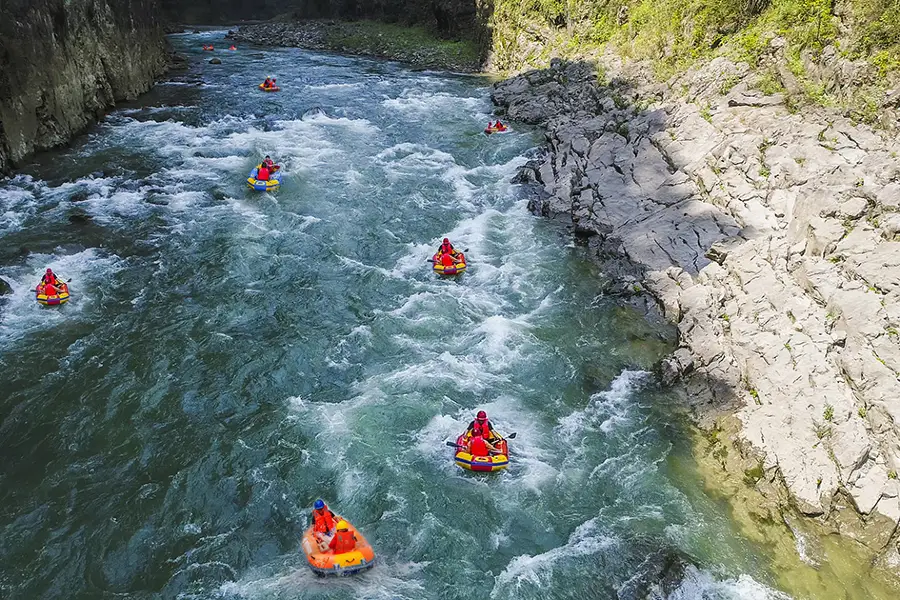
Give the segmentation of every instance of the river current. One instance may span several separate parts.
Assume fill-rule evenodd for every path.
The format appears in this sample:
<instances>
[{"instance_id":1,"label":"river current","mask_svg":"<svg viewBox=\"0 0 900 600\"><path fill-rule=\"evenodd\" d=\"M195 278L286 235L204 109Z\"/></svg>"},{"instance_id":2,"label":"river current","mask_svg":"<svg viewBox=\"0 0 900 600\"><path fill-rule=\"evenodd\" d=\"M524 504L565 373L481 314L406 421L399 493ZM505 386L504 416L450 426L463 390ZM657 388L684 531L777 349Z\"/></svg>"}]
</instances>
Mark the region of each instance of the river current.
<instances>
[{"instance_id":1,"label":"river current","mask_svg":"<svg viewBox=\"0 0 900 600\"><path fill-rule=\"evenodd\" d=\"M412 70L397 64L286 49L226 48L222 31L172 36L172 44L190 58L190 69L162 82L135 103L121 106L65 150L39 155L12 179L0 181L0 275L14 290L0 301L0 596L6 598L238 598L531 599L564 598L783 599L765 551L737 534L725 504L701 492L684 432L671 418L670 399L650 371L672 342L669 328L599 293L602 275L556 224L530 215L510 177L541 142L541 132L523 129L488 137L480 133L492 113L486 79ZM316 578L307 567L299 541L318 496L360 528L379 554L377 567L350 579ZM445 441L453 439L482 408L503 433L517 432L507 472L475 476L456 467ZM426 261L444 235L467 251L471 271L456 279L438 279ZM41 308L31 292L47 265L71 282L73 300L60 308ZM245 189L246 174L267 153L284 165L283 189L267 194ZM254 86L271 73L283 91L265 95Z\"/></svg>"}]
</instances>

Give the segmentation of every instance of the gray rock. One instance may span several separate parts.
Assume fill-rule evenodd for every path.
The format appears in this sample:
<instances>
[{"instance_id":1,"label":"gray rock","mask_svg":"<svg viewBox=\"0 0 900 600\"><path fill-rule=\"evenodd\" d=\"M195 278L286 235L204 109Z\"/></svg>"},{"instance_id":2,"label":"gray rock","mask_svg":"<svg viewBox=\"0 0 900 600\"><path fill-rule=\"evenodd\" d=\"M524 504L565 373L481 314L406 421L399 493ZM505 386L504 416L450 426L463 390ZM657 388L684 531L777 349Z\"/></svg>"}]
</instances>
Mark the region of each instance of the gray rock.
<instances>
[{"instance_id":1,"label":"gray rock","mask_svg":"<svg viewBox=\"0 0 900 600\"><path fill-rule=\"evenodd\" d=\"M218 65L222 64L222 63L221 59L217 58L213 58L208 61L210 63L208 64Z\"/></svg>"},{"instance_id":2,"label":"gray rock","mask_svg":"<svg viewBox=\"0 0 900 600\"><path fill-rule=\"evenodd\" d=\"M0 296L12 293L12 289L8 282L0 278Z\"/></svg>"}]
</instances>

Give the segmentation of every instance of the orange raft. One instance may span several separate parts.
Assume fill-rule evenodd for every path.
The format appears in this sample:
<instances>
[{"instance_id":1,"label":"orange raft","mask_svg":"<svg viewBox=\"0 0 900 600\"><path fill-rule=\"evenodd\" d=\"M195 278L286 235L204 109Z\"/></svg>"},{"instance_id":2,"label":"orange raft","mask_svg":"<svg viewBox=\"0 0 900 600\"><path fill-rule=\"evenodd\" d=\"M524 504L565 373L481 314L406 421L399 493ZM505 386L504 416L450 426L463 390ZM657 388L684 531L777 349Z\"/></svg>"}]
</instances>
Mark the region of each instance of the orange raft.
<instances>
[{"instance_id":1,"label":"orange raft","mask_svg":"<svg viewBox=\"0 0 900 600\"><path fill-rule=\"evenodd\" d=\"M312 526L305 532L302 539L302 546L310 567L317 575L347 575L368 569L375 565L375 552L363 536L353 525L348 523L350 532L356 537L356 547L351 551L335 555L333 551L328 548L328 538L319 534L314 534ZM321 542L317 537L321 538Z\"/></svg>"},{"instance_id":2,"label":"orange raft","mask_svg":"<svg viewBox=\"0 0 900 600\"><path fill-rule=\"evenodd\" d=\"M47 294L45 284L38 284L35 290L37 303L47 306L52 306L64 304L70 299L70 295L67 283L61 282L54 286L56 293Z\"/></svg>"}]
</instances>

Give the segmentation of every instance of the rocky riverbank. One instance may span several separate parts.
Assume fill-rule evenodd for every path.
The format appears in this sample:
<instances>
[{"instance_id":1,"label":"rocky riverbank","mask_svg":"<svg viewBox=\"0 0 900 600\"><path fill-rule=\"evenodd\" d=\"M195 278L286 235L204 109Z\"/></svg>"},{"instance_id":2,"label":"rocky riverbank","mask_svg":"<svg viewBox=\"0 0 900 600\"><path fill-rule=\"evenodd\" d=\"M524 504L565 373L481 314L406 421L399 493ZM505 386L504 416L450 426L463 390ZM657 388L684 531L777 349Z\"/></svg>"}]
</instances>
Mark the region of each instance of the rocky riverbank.
<instances>
[{"instance_id":1,"label":"rocky riverbank","mask_svg":"<svg viewBox=\"0 0 900 600\"><path fill-rule=\"evenodd\" d=\"M466 40L454 41L438 39L420 28L399 26L367 21L345 22L329 20L302 20L285 22L270 22L241 26L237 31L230 31L227 37L235 41L270 46L296 47L314 50L391 59L419 67L469 73L480 71L481 61L475 42Z\"/></svg>"},{"instance_id":2,"label":"rocky riverbank","mask_svg":"<svg viewBox=\"0 0 900 600\"><path fill-rule=\"evenodd\" d=\"M109 107L119 100L132 98L148 90L166 65L166 48L156 0L130 0L119 2L103 0L40 0L26 4L6 2L0 10L0 171L33 152L61 145L98 118Z\"/></svg>"},{"instance_id":3,"label":"rocky riverbank","mask_svg":"<svg viewBox=\"0 0 900 600\"><path fill-rule=\"evenodd\" d=\"M670 382L682 377L678 388L709 433L710 445L722 466L768 497L778 510L796 511L859 542L878 558L879 564L899 575L900 454L900 142L826 111L793 110L780 94L766 95L753 89L747 66L720 57L663 85L639 67L607 54L596 64L553 60L549 69L528 72L496 85L491 96L511 120L545 126L549 149L544 159L527 164L515 180L534 187L533 211L571 220L573 232L619 275L619 294L651 293L680 331L680 347L664 364L662 376Z\"/></svg>"}]
</instances>

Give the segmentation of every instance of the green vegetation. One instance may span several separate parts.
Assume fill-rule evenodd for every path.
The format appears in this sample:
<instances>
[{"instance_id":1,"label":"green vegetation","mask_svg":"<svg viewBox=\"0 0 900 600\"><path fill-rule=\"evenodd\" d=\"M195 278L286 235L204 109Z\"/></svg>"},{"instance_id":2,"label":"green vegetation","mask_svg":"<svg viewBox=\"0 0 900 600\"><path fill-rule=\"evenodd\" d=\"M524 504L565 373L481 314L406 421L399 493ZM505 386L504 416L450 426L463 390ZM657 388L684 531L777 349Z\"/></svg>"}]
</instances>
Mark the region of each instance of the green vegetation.
<instances>
[{"instance_id":1,"label":"green vegetation","mask_svg":"<svg viewBox=\"0 0 900 600\"><path fill-rule=\"evenodd\" d=\"M340 25L327 28L326 44L333 50L357 54L388 57L409 62L454 70L469 71L477 70L481 62L479 51L475 42L467 40L452 41L438 38L424 28L416 26L405 26L369 21L342 22Z\"/></svg>"},{"instance_id":2,"label":"green vegetation","mask_svg":"<svg viewBox=\"0 0 900 600\"><path fill-rule=\"evenodd\" d=\"M831 404L826 404L823 416L826 421L832 421L834 416L834 408Z\"/></svg>"},{"instance_id":3,"label":"green vegetation","mask_svg":"<svg viewBox=\"0 0 900 600\"><path fill-rule=\"evenodd\" d=\"M763 461L760 459L756 465L744 471L744 481L749 485L755 485L764 475L764 468Z\"/></svg>"},{"instance_id":4,"label":"green vegetation","mask_svg":"<svg viewBox=\"0 0 900 600\"><path fill-rule=\"evenodd\" d=\"M839 4L831 0L590 0L495 0L492 21L495 66L501 70L545 65L551 56L567 58L589 55L611 44L622 56L651 60L659 78L665 79L688 68L697 61L721 55L762 68L755 85L767 95L782 92L788 84L777 70L762 61L780 46L786 67L795 80L790 83L792 93L799 91L809 102L829 106L848 99L831 97L821 82L810 75L808 67L830 46L843 58L868 60L881 83L900 69L900 0L848 0ZM877 104L871 96L852 97L855 117L867 120L877 117ZM721 82L719 93L727 93L736 82L732 75Z\"/></svg>"},{"instance_id":5,"label":"green vegetation","mask_svg":"<svg viewBox=\"0 0 900 600\"><path fill-rule=\"evenodd\" d=\"M865 406L861 406L858 410L859 417L865 419L867 414L867 410Z\"/></svg>"},{"instance_id":6,"label":"green vegetation","mask_svg":"<svg viewBox=\"0 0 900 600\"><path fill-rule=\"evenodd\" d=\"M891 479L897 479L898 477L896 470L892 470L888 472L888 478Z\"/></svg>"}]
</instances>

